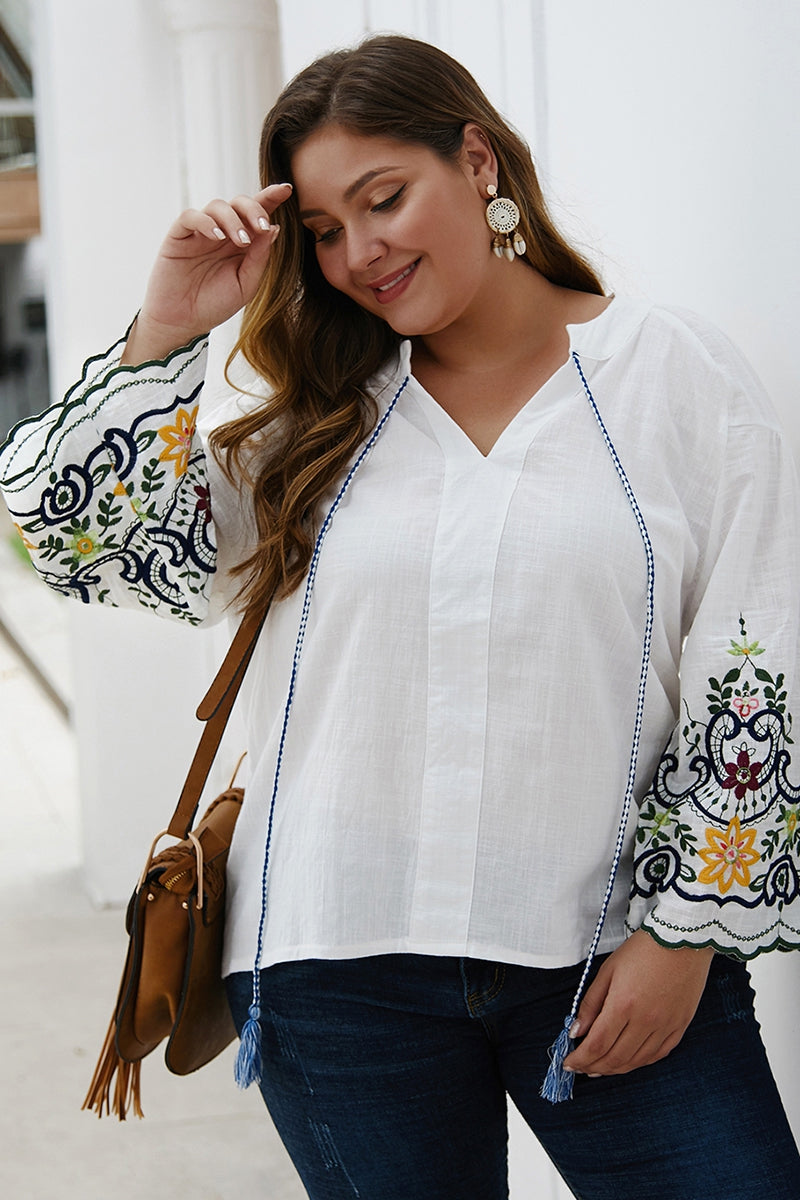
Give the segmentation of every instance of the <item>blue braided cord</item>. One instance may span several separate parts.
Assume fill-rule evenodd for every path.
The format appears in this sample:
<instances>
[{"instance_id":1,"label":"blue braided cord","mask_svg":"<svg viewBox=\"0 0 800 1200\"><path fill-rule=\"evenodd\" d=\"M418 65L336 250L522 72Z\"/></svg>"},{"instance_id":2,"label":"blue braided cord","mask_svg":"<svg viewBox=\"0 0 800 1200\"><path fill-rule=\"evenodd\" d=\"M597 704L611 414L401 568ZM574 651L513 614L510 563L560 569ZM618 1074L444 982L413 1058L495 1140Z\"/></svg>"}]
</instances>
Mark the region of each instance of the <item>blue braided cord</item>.
<instances>
[{"instance_id":1,"label":"blue braided cord","mask_svg":"<svg viewBox=\"0 0 800 1200\"><path fill-rule=\"evenodd\" d=\"M267 877L275 808L289 720L294 697L301 653L307 628L312 593L322 546L336 512L355 475L379 437L409 380L406 376L343 482L319 530L310 562L295 648L274 776L267 828L262 876L261 905L256 952L253 971L253 988L251 1014L257 1021L260 1010L260 962L262 953L267 901Z\"/></svg>"},{"instance_id":2,"label":"blue braided cord","mask_svg":"<svg viewBox=\"0 0 800 1200\"><path fill-rule=\"evenodd\" d=\"M643 541L647 563L647 606L634 728L626 789L617 834L613 859L603 900L584 968L569 1015L565 1021L565 1030L569 1029L575 1019L583 992L599 943L615 883L621 857L632 803L643 719L647 678L649 668L654 618L654 592L655 568L652 544L640 507L588 384L577 352L573 351L572 356L586 395L633 512ZM551 1051L551 1065L541 1093L545 1098L556 1100L567 1098L571 1093L571 1076L565 1088L561 1081L561 1065L572 1044L572 1038L566 1044L562 1033Z\"/></svg>"}]
</instances>

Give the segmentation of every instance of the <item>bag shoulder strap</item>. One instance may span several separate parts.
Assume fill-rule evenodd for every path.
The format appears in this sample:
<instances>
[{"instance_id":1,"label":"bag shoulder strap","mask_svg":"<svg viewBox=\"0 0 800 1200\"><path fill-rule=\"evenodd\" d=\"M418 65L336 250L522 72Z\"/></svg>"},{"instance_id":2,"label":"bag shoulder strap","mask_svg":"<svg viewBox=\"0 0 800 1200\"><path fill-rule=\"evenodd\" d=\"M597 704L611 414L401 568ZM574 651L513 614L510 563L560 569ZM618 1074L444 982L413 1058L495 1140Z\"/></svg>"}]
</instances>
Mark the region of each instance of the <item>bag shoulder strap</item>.
<instances>
[{"instance_id":1,"label":"bag shoulder strap","mask_svg":"<svg viewBox=\"0 0 800 1200\"><path fill-rule=\"evenodd\" d=\"M267 615L268 607L263 611L247 614L242 620L218 673L196 711L197 718L206 723L174 812L166 832L179 839L184 839L192 827L203 790L246 670Z\"/></svg>"}]
</instances>

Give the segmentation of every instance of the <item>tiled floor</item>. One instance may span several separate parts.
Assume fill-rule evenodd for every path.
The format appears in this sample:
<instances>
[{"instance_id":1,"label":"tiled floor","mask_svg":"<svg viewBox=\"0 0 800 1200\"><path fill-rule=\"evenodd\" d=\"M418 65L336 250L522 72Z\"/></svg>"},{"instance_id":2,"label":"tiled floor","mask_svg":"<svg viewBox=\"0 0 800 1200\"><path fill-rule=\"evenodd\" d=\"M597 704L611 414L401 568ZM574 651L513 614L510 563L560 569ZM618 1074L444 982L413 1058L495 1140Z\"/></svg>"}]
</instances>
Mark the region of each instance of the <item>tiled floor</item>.
<instances>
[{"instance_id":1,"label":"tiled floor","mask_svg":"<svg viewBox=\"0 0 800 1200\"><path fill-rule=\"evenodd\" d=\"M142 1088L145 1120L120 1123L79 1110L110 1015L125 949L122 911L92 909L80 879L76 755L69 726L52 702L45 697L4 637L0 638L0 1017L0 1195L5 1200L135 1200L151 1195L177 1200L297 1200L305 1194L255 1092L238 1093L232 1078L232 1049L195 1075L181 1079L170 1075L156 1052L144 1065ZM69 695L69 676L62 608L9 551L5 527L0 520L0 616L11 626L25 624L25 646L36 646L60 692Z\"/></svg>"}]
</instances>

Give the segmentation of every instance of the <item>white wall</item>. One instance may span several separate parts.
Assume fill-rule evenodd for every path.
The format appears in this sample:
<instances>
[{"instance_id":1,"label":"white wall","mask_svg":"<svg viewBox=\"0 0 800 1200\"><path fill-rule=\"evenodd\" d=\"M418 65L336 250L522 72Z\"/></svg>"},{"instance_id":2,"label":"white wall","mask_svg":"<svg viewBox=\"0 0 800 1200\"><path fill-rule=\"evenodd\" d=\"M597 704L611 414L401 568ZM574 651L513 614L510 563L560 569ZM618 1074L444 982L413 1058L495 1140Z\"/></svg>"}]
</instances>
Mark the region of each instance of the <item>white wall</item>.
<instances>
[{"instance_id":1,"label":"white wall","mask_svg":"<svg viewBox=\"0 0 800 1200\"><path fill-rule=\"evenodd\" d=\"M643 292L659 300L697 310L717 322L744 350L767 385L800 459L800 369L796 353L796 328L800 307L800 240L796 233L800 175L797 157L797 63L800 52L800 7L792 0L773 0L765 6L741 0L673 0L667 5L628 0L599 5L589 0L549 0L545 26L548 115L547 179L568 226L601 252L607 282L613 290ZM785 1032L795 1024L800 983L800 955L769 955L752 965L766 1045L796 1136L800 1136L800 1043Z\"/></svg>"},{"instance_id":2,"label":"white wall","mask_svg":"<svg viewBox=\"0 0 800 1200\"><path fill-rule=\"evenodd\" d=\"M669 4L624 0L599 5L591 0L552 0L546 5L547 85L549 120L548 174L551 188L592 245L602 248L609 283L620 289L638 288L661 300L694 308L718 322L751 358L775 399L800 454L800 419L795 327L800 304L800 239L797 235L797 202L800 195L800 169L797 158L797 61L800 48L800 7L792 0L756 4L748 0L670 0Z\"/></svg>"}]
</instances>

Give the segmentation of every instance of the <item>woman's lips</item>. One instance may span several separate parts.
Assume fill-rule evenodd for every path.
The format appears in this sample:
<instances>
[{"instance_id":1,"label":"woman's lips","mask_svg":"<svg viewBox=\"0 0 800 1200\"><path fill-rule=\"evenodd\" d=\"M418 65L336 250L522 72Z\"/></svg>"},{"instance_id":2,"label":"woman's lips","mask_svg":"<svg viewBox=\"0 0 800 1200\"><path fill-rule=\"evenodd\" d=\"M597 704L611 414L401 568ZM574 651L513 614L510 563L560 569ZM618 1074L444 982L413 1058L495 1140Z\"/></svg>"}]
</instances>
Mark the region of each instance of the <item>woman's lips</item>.
<instances>
[{"instance_id":1,"label":"woman's lips","mask_svg":"<svg viewBox=\"0 0 800 1200\"><path fill-rule=\"evenodd\" d=\"M373 283L370 286L379 303L385 304L396 298L406 290L420 260L418 259L392 276L384 277L384 281Z\"/></svg>"}]
</instances>

